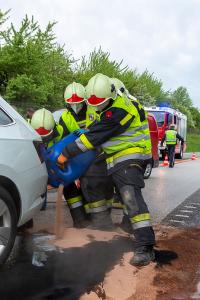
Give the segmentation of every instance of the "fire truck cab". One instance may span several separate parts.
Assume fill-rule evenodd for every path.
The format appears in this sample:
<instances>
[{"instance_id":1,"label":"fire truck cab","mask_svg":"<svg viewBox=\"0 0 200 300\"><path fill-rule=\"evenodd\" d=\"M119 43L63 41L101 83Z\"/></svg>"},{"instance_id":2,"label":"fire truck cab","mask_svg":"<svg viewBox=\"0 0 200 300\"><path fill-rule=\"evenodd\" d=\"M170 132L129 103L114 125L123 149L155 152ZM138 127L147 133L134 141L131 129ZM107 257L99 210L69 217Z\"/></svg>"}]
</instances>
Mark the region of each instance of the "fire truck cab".
<instances>
[{"instance_id":1,"label":"fire truck cab","mask_svg":"<svg viewBox=\"0 0 200 300\"><path fill-rule=\"evenodd\" d=\"M161 141L165 134L165 132L169 127L170 124L174 124L177 131L179 135L183 137L183 138L186 143L187 123L187 116L183 114L179 111L169 107L162 107L152 106L144 109L154 115L155 118L157 123L158 129L159 148L160 156L164 159L166 152L166 147L165 143L162 148L161 145ZM176 157L182 159L183 157L183 150L185 150L179 141L177 141L176 150Z\"/></svg>"}]
</instances>

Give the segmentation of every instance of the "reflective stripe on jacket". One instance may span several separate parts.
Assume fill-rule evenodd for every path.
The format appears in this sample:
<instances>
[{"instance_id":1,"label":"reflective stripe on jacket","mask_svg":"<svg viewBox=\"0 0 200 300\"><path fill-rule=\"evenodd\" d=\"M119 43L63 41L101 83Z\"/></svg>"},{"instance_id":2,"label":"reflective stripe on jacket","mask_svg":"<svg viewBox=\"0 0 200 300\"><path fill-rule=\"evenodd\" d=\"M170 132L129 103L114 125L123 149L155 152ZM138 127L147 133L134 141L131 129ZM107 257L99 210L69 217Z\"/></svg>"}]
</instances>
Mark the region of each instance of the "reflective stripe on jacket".
<instances>
[{"instance_id":1,"label":"reflective stripe on jacket","mask_svg":"<svg viewBox=\"0 0 200 300\"><path fill-rule=\"evenodd\" d=\"M137 109L130 101L130 100L124 97L118 96L114 102L112 106L113 107L124 109L128 113L120 122L121 125L124 125L132 119L133 119L129 126L124 132L117 136L112 138L108 141L102 144L102 147L106 154L114 154L106 160L109 169L115 166L116 164L129 159L134 159L143 160L151 158L151 142L150 138L148 125L146 123L142 125L141 123L139 114Z\"/></svg>"}]
</instances>

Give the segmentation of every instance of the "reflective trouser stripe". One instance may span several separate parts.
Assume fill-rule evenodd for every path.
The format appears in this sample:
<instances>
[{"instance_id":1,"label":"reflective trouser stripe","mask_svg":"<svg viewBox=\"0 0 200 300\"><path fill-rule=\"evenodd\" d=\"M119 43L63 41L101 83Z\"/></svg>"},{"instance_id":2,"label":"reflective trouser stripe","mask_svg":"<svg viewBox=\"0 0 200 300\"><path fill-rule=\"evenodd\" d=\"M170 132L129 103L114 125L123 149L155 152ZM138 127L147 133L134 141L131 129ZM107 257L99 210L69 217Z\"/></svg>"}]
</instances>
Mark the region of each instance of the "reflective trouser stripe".
<instances>
[{"instance_id":1,"label":"reflective trouser stripe","mask_svg":"<svg viewBox=\"0 0 200 300\"><path fill-rule=\"evenodd\" d=\"M86 213L95 213L104 211L108 209L108 207L106 201L107 200L101 200L96 202L90 203L89 203L85 205L84 206Z\"/></svg>"},{"instance_id":2,"label":"reflective trouser stripe","mask_svg":"<svg viewBox=\"0 0 200 300\"><path fill-rule=\"evenodd\" d=\"M123 204L120 202L113 202L112 205L113 208L117 208L124 209L125 208L124 204Z\"/></svg>"},{"instance_id":3,"label":"reflective trouser stripe","mask_svg":"<svg viewBox=\"0 0 200 300\"><path fill-rule=\"evenodd\" d=\"M168 144L172 145L176 145L176 142L172 141L166 141L167 146Z\"/></svg>"},{"instance_id":4,"label":"reflective trouser stripe","mask_svg":"<svg viewBox=\"0 0 200 300\"><path fill-rule=\"evenodd\" d=\"M144 214L140 214L135 216L131 218L130 217L131 223L135 223L136 222L150 220L150 214L148 213L142 213Z\"/></svg>"},{"instance_id":5,"label":"reflective trouser stripe","mask_svg":"<svg viewBox=\"0 0 200 300\"><path fill-rule=\"evenodd\" d=\"M151 222L149 221L139 221L141 222L133 223L132 224L133 231L134 230L141 228L147 227L151 227Z\"/></svg>"},{"instance_id":6,"label":"reflective trouser stripe","mask_svg":"<svg viewBox=\"0 0 200 300\"><path fill-rule=\"evenodd\" d=\"M143 213L145 214L140 214L135 216L131 218L130 219L130 220L132 224L133 229L136 229L146 227L150 227L151 225L150 218L150 214L148 213Z\"/></svg>"},{"instance_id":7,"label":"reflective trouser stripe","mask_svg":"<svg viewBox=\"0 0 200 300\"><path fill-rule=\"evenodd\" d=\"M111 208L114 200L112 197L111 199L107 200L106 201L107 207L110 208Z\"/></svg>"},{"instance_id":8,"label":"reflective trouser stripe","mask_svg":"<svg viewBox=\"0 0 200 300\"><path fill-rule=\"evenodd\" d=\"M82 201L82 197L80 196L76 196L78 197L72 197L74 198L67 199L67 204L68 202L69 207L73 209L79 207L83 205Z\"/></svg>"}]
</instances>

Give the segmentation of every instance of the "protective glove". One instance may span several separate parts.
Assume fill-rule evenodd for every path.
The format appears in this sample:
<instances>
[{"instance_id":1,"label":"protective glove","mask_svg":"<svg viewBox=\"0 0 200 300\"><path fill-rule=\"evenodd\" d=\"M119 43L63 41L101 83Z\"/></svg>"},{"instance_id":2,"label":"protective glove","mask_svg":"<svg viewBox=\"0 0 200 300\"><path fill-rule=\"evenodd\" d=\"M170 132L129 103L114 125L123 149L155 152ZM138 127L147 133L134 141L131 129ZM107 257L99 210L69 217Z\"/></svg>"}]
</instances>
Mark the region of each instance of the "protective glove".
<instances>
[{"instance_id":1,"label":"protective glove","mask_svg":"<svg viewBox=\"0 0 200 300\"><path fill-rule=\"evenodd\" d=\"M61 153L58 157L57 160L58 165L64 165L64 163L68 161L68 158Z\"/></svg>"}]
</instances>

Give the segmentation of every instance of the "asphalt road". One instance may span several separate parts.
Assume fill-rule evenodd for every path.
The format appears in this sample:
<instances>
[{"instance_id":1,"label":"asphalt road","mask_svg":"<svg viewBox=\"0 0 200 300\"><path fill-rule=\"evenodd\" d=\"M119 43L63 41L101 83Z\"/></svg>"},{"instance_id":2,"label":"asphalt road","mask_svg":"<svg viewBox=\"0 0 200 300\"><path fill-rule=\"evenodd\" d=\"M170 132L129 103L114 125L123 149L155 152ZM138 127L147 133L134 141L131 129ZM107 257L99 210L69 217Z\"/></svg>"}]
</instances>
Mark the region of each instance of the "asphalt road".
<instances>
[{"instance_id":1,"label":"asphalt road","mask_svg":"<svg viewBox=\"0 0 200 300\"><path fill-rule=\"evenodd\" d=\"M154 222L161 222L170 213L178 206L199 189L200 189L200 159L193 161L190 160L181 162L180 159L177 163L174 168L162 167L156 168L158 169L153 169L151 177L145 181L146 185L143 191L144 197L149 207ZM200 198L195 200L195 201L200 203Z\"/></svg>"},{"instance_id":2,"label":"asphalt road","mask_svg":"<svg viewBox=\"0 0 200 300\"><path fill-rule=\"evenodd\" d=\"M53 230L53 224L55 209L55 199L56 193L49 193L49 202L46 211L38 213L34 221L34 229L32 234L28 233L22 233L18 235L15 250L9 262L0 271L0 300L22 299L26 300L51 299L59 299L78 300L81 294L89 290L104 279L106 273L116 265L120 260L124 253L132 251L133 247L132 241L125 237L120 237L107 241L93 241L82 248L76 247L65 249L61 251L48 243L48 239L53 239L53 236L48 234ZM145 199L149 206L152 216L153 221L175 226L200 226L200 185L199 176L200 160L193 161L189 160L177 164L172 170L167 167L162 167L153 170L151 178L146 181L146 186L143 192ZM71 226L71 219L65 215L66 226ZM120 215L120 210L113 211L114 216ZM67 212L65 203L63 202L65 208L64 213ZM43 264L40 267L36 264ZM52 228L48 227L50 223Z\"/></svg>"}]
</instances>

